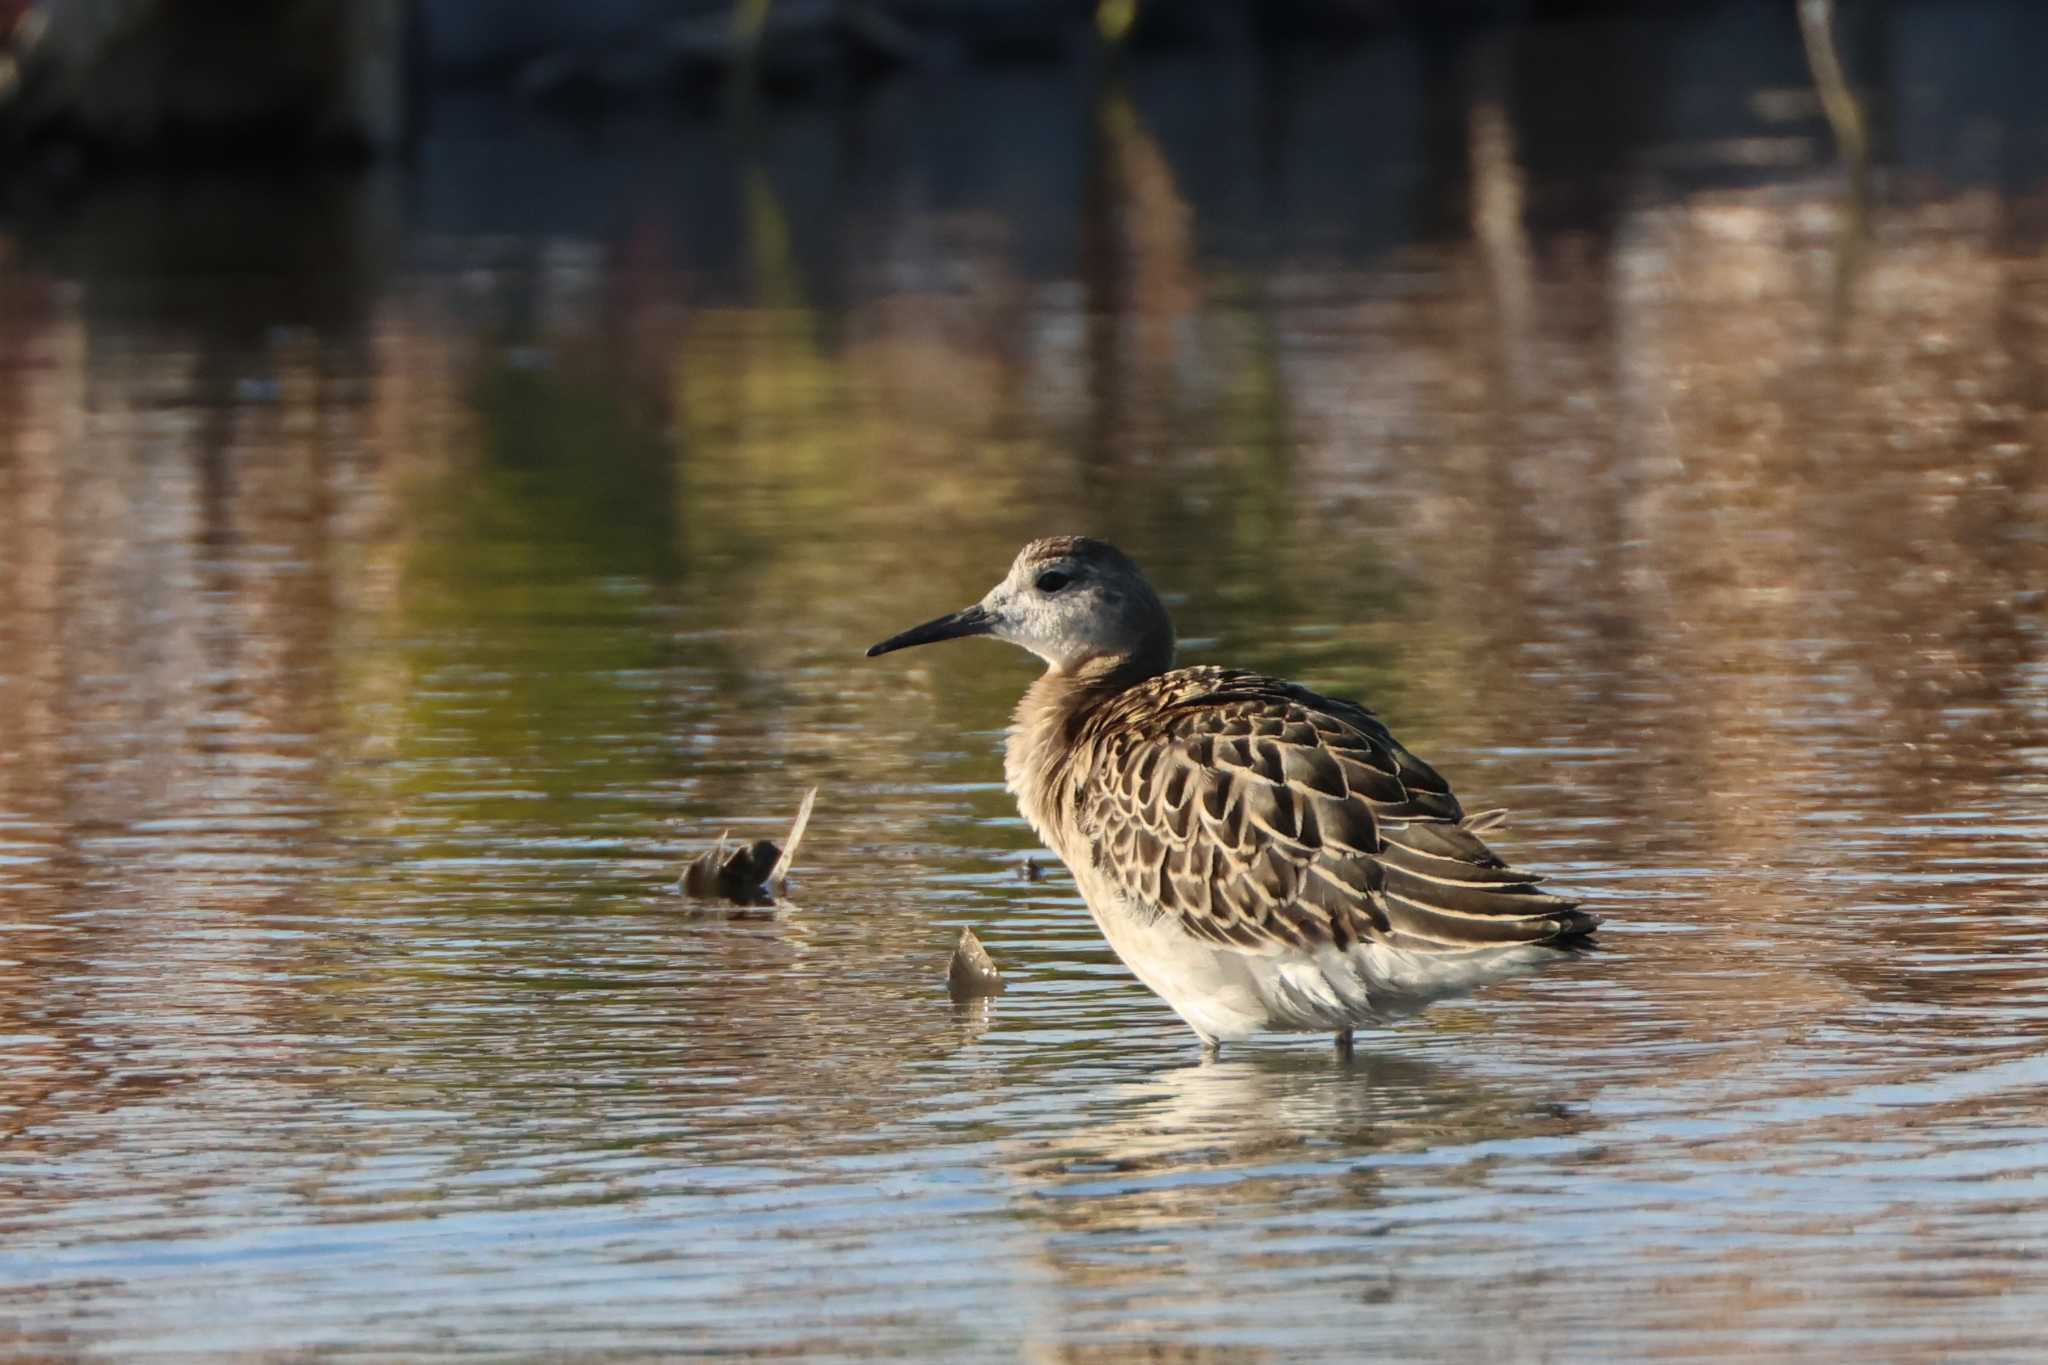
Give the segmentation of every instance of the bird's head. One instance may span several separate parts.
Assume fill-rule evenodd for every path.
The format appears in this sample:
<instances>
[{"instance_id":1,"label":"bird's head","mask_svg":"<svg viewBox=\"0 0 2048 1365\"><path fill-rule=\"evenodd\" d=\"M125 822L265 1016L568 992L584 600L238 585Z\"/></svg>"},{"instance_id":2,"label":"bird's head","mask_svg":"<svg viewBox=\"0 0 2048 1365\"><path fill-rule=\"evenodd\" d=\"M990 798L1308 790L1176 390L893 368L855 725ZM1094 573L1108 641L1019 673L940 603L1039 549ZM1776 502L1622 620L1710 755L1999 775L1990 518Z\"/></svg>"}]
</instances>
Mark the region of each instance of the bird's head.
<instances>
[{"instance_id":1,"label":"bird's head","mask_svg":"<svg viewBox=\"0 0 2048 1365\"><path fill-rule=\"evenodd\" d=\"M1053 671L1072 674L1134 670L1149 675L1171 666L1174 648L1169 614L1135 563L1112 544L1084 537L1064 536L1036 540L1022 548L1005 577L974 605L904 631L869 648L868 657L942 640L986 634L1013 643L1041 657Z\"/></svg>"}]
</instances>

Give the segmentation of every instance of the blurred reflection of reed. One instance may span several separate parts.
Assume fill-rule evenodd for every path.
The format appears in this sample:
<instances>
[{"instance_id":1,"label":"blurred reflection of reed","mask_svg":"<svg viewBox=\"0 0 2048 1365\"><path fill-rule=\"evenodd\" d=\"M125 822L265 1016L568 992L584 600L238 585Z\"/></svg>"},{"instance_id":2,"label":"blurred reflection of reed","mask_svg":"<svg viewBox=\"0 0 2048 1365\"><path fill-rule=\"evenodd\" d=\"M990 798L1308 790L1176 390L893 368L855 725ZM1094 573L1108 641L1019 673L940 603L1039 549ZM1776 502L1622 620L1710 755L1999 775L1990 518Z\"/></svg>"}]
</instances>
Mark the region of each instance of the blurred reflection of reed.
<instances>
[{"instance_id":1,"label":"blurred reflection of reed","mask_svg":"<svg viewBox=\"0 0 2048 1365\"><path fill-rule=\"evenodd\" d=\"M54 1092L72 1109L135 1103L238 1055L262 1072L290 1072L298 1051L265 1017L279 969L271 931L236 916L253 912L286 918L331 863L336 562L364 471L361 297L343 303L321 291L268 294L260 322L246 314L246 277L206 278L219 246L200 204L255 214L274 261L308 251L325 276L347 271L352 240L322 213L337 202L321 184L274 217L252 200L198 189L163 208L145 242L159 273L123 276L139 245L132 202L80 224L64 247L93 282L83 288L10 273L5 397L4 637L6 656L0 807L23 836L8 899L21 947L0 1010L9 1032L40 1040L35 1064L8 1067L7 1089L19 1132L49 1125ZM138 993L126 981L140 969L152 984Z\"/></svg>"}]
</instances>

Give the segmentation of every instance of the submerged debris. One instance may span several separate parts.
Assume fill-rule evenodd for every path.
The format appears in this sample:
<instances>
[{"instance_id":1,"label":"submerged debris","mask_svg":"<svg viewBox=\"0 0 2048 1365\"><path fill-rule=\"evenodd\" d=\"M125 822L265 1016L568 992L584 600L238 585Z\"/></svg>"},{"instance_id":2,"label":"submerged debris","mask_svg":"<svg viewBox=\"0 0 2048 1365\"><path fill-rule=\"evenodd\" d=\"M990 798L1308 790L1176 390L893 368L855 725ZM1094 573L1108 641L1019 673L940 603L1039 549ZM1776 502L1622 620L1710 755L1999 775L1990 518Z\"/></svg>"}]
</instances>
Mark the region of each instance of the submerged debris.
<instances>
[{"instance_id":1,"label":"submerged debris","mask_svg":"<svg viewBox=\"0 0 2048 1365\"><path fill-rule=\"evenodd\" d=\"M761 904L773 902L767 884L769 871L777 865L782 851L771 841L765 840L728 849L727 835L722 834L717 845L688 864L677 886L682 894L701 899L723 898L741 904Z\"/></svg>"},{"instance_id":2,"label":"submerged debris","mask_svg":"<svg viewBox=\"0 0 2048 1365\"><path fill-rule=\"evenodd\" d=\"M963 927L948 969L947 980L949 995L957 1003L979 999L998 994L1006 989L1006 984L991 957L970 928Z\"/></svg>"},{"instance_id":3,"label":"submerged debris","mask_svg":"<svg viewBox=\"0 0 2048 1365\"><path fill-rule=\"evenodd\" d=\"M783 847L764 839L728 850L728 836L722 833L716 846L690 862L671 890L697 899L723 899L739 905L771 905L786 889L789 874L813 809L818 789L812 788L805 796Z\"/></svg>"}]
</instances>

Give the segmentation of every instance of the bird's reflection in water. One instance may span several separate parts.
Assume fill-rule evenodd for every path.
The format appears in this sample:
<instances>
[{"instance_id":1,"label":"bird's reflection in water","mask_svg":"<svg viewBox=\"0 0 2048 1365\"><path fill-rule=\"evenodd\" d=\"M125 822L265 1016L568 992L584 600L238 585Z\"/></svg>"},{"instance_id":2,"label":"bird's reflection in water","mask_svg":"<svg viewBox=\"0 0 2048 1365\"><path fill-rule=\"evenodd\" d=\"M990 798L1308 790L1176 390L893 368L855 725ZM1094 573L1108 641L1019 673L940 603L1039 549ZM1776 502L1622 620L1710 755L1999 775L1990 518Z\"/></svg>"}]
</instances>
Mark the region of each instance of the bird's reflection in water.
<instances>
[{"instance_id":1,"label":"bird's reflection in water","mask_svg":"<svg viewBox=\"0 0 2048 1365\"><path fill-rule=\"evenodd\" d=\"M1383 1211L1381 1158L1512 1138L1565 1136L1582 1122L1568 1109L1493 1090L1443 1063L1363 1050L1346 1062L1321 1050L1256 1049L1213 1063L1186 1066L1112 1091L1091 1111L1108 1116L1031 1144L1012 1166L1032 1210L1064 1231L1126 1230L1156 1234L1177 1224L1207 1222L1228 1209L1268 1213L1292 1206L1326 1217L1347 1209L1374 1217Z\"/></svg>"},{"instance_id":2,"label":"bird's reflection in water","mask_svg":"<svg viewBox=\"0 0 2048 1365\"><path fill-rule=\"evenodd\" d=\"M987 1033L994 1021L999 1004L994 996L952 1002L951 1009L958 1045L964 1046L977 1040Z\"/></svg>"}]
</instances>

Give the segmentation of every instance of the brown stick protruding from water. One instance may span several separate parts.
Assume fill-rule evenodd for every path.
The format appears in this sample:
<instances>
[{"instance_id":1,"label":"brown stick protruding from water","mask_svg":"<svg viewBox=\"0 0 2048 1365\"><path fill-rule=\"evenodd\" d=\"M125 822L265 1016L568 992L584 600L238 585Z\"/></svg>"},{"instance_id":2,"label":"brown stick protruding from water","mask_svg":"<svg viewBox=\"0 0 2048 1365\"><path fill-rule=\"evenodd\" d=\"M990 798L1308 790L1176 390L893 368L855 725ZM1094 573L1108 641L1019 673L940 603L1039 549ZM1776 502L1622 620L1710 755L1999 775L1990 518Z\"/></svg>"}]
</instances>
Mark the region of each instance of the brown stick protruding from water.
<instances>
[{"instance_id":1,"label":"brown stick protruding from water","mask_svg":"<svg viewBox=\"0 0 2048 1365\"><path fill-rule=\"evenodd\" d=\"M959 1003L996 995L1006 990L1006 984L992 958L970 928L963 927L948 969L947 982L949 995L954 1002Z\"/></svg>"},{"instance_id":2,"label":"brown stick protruding from water","mask_svg":"<svg viewBox=\"0 0 2048 1365\"><path fill-rule=\"evenodd\" d=\"M722 832L715 847L689 862L674 888L680 894L700 899L724 899L740 905L769 905L784 892L795 856L810 820L818 791L814 786L806 794L783 847L764 839L728 850L728 834Z\"/></svg>"}]
</instances>

